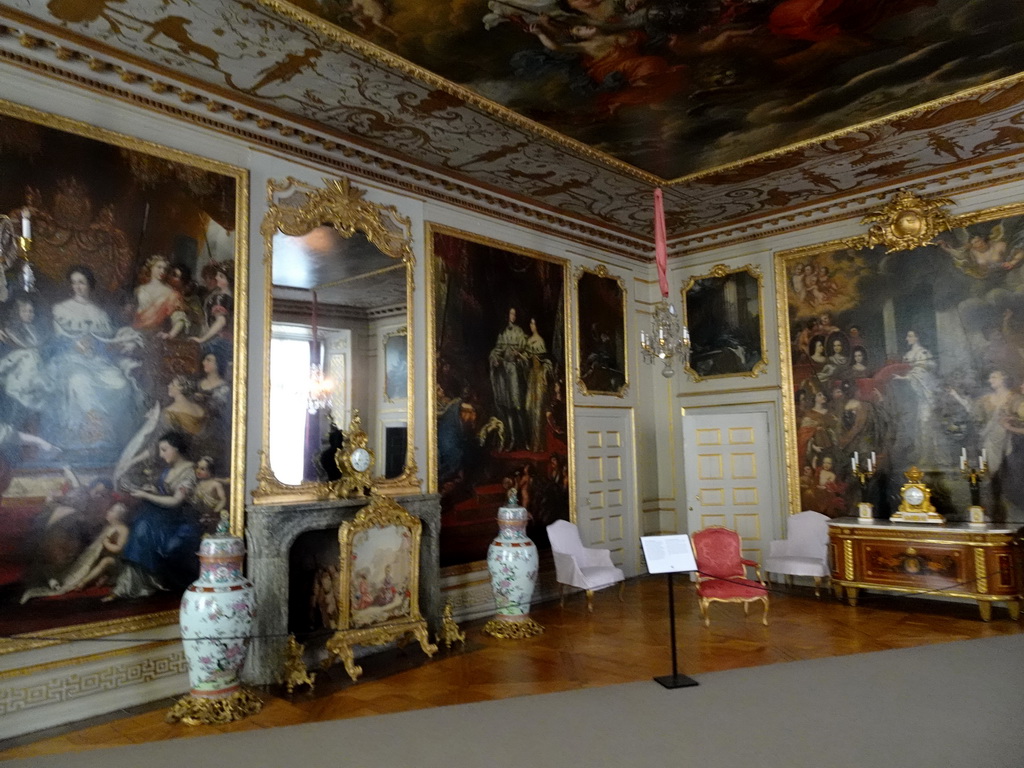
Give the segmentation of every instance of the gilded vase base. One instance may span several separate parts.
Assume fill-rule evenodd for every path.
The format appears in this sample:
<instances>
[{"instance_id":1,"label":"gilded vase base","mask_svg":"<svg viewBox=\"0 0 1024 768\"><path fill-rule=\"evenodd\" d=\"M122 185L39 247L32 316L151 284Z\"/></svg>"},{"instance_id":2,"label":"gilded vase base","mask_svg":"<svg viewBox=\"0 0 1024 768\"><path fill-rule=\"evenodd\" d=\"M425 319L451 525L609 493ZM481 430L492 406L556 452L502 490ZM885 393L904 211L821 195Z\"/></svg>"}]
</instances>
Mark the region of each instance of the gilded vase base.
<instances>
[{"instance_id":1,"label":"gilded vase base","mask_svg":"<svg viewBox=\"0 0 1024 768\"><path fill-rule=\"evenodd\" d=\"M522 620L513 620L496 618L487 622L483 629L483 633L499 639L525 639L539 635L544 632L544 627L529 617Z\"/></svg>"},{"instance_id":2,"label":"gilded vase base","mask_svg":"<svg viewBox=\"0 0 1024 768\"><path fill-rule=\"evenodd\" d=\"M243 688L228 696L219 698L201 697L189 694L179 699L166 716L165 721L171 723L182 722L188 725L205 725L230 723L256 714L261 711L263 704L262 700L252 692Z\"/></svg>"}]
</instances>

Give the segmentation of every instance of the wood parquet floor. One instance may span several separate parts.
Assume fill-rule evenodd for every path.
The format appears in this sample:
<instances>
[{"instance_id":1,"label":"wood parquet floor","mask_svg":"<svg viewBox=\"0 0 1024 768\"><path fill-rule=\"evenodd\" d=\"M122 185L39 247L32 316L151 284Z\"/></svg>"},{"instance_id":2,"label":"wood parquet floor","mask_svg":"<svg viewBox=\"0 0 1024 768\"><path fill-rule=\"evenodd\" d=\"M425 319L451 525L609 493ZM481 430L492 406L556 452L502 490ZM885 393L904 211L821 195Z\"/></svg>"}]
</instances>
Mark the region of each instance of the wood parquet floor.
<instances>
[{"instance_id":1,"label":"wood parquet floor","mask_svg":"<svg viewBox=\"0 0 1024 768\"><path fill-rule=\"evenodd\" d=\"M319 673L314 693L302 686L290 698L278 687L262 692L265 708L256 716L225 726L189 726L163 722L172 701L159 702L143 712L113 714L91 724L0 742L0 760L344 718L362 717L434 707L646 680L672 672L666 585L663 577L646 577L628 581L622 603L616 588L595 594L593 614L588 614L582 594L567 596L564 608L556 601L535 606L531 615L547 629L541 636L521 641L497 640L482 634L483 620L464 624L467 641L426 660L416 644L360 659L365 673L357 684L351 683L340 665ZM810 589L774 587L768 628L760 624L760 608L754 607L746 619L740 606L713 605L710 629L700 621L692 584L676 585L677 635L680 673L690 675L735 668L1024 632L1024 622L1009 620L1006 608L996 607L991 623L981 622L976 605L865 593L856 609L839 602L824 590L818 600Z\"/></svg>"}]
</instances>

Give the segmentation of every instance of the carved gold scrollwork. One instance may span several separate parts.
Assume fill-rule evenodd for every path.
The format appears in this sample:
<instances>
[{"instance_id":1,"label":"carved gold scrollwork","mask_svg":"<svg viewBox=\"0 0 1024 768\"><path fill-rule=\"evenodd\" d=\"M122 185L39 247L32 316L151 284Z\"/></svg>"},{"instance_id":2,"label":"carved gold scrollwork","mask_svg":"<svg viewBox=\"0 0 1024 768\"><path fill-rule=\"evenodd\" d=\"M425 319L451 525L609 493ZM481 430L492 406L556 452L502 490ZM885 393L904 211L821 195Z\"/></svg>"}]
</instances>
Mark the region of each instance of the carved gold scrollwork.
<instances>
[{"instance_id":1,"label":"carved gold scrollwork","mask_svg":"<svg viewBox=\"0 0 1024 768\"><path fill-rule=\"evenodd\" d=\"M907 190L900 190L888 203L864 216L861 223L872 223L867 235L867 246L884 245L888 252L911 249L931 243L934 236L955 226L953 219L943 208L953 204L952 200L940 197L922 198Z\"/></svg>"}]
</instances>

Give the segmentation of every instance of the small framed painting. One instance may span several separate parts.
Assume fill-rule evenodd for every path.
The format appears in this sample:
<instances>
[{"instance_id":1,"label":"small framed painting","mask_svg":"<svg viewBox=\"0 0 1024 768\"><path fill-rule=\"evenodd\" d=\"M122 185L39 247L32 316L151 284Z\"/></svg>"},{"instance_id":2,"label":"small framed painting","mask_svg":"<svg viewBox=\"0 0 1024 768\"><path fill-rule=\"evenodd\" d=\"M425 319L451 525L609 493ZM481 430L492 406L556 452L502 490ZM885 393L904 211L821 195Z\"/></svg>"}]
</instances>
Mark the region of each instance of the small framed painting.
<instances>
[{"instance_id":1,"label":"small framed painting","mask_svg":"<svg viewBox=\"0 0 1024 768\"><path fill-rule=\"evenodd\" d=\"M717 264L709 274L691 277L683 289L683 314L691 337L691 357L685 369L693 381L730 376L756 377L766 370L762 301L762 274L757 267L749 265L733 270Z\"/></svg>"},{"instance_id":2,"label":"small framed painting","mask_svg":"<svg viewBox=\"0 0 1024 768\"><path fill-rule=\"evenodd\" d=\"M578 341L578 360L579 370L577 385L584 395L609 395L624 397L629 388L626 367L625 287L622 278L611 276L602 264L595 271L579 268L576 275L579 326Z\"/></svg>"}]
</instances>

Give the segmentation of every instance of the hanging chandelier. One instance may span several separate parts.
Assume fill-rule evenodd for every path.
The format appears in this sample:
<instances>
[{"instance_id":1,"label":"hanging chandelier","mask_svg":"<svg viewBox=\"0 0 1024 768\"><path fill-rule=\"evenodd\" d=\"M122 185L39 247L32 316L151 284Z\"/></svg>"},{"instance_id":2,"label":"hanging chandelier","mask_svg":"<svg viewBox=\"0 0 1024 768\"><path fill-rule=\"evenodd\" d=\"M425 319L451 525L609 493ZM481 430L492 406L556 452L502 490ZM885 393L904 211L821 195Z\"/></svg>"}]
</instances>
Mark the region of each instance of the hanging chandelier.
<instances>
[{"instance_id":1,"label":"hanging chandelier","mask_svg":"<svg viewBox=\"0 0 1024 768\"><path fill-rule=\"evenodd\" d=\"M655 304L649 332L640 331L640 343L641 353L645 362L651 364L659 360L665 364L661 374L668 379L674 376L673 359L677 358L684 367L689 361L690 339L687 327L681 324L674 306L664 298Z\"/></svg>"},{"instance_id":2,"label":"hanging chandelier","mask_svg":"<svg viewBox=\"0 0 1024 768\"><path fill-rule=\"evenodd\" d=\"M659 188L654 191L654 219L655 253L662 298L654 306L649 333L641 329L640 336L640 347L643 360L650 365L660 360L664 364L662 375L668 379L674 376L673 360L678 359L684 367L689 362L690 348L690 337L688 329L677 314L674 305L668 301L669 291L667 277L667 241L664 216L662 190Z\"/></svg>"}]
</instances>

